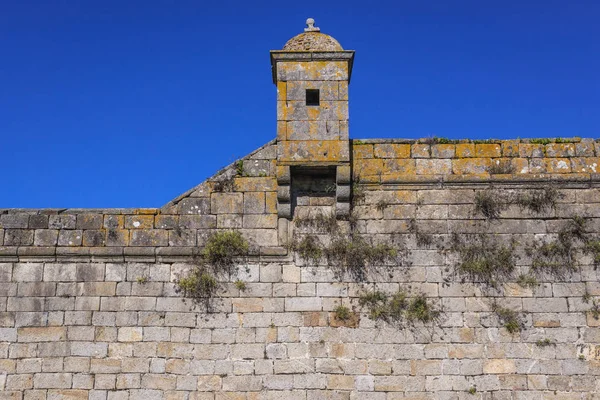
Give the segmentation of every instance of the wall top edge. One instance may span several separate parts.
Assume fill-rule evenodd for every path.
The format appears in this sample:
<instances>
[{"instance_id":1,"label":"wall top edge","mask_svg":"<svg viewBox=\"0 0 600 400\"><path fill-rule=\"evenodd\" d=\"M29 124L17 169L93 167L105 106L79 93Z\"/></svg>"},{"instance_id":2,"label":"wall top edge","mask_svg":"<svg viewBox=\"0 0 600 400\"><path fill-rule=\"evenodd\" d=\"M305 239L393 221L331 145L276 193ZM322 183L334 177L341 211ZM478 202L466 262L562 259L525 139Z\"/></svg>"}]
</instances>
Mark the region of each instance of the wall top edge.
<instances>
[{"instance_id":1,"label":"wall top edge","mask_svg":"<svg viewBox=\"0 0 600 400\"><path fill-rule=\"evenodd\" d=\"M420 138L416 139L400 138L380 138L364 139L354 138L349 140L355 145L366 144L428 144L432 145L439 144L495 144L512 143L535 144L545 145L546 144L563 144L587 142L596 142L600 143L600 138L592 138L570 137L569 138L555 137L524 138L508 139L487 139L483 140L471 139L452 139L433 137L435 138Z\"/></svg>"}]
</instances>

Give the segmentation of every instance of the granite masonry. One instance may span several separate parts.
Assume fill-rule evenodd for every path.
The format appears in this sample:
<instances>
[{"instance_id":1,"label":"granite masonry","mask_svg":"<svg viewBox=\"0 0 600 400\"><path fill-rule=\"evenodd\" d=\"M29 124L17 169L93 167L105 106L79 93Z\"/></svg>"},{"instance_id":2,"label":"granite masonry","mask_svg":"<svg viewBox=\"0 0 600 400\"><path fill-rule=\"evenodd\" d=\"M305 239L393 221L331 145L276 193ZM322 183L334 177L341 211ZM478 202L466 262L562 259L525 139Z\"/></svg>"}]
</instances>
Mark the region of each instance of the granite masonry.
<instances>
[{"instance_id":1,"label":"granite masonry","mask_svg":"<svg viewBox=\"0 0 600 400\"><path fill-rule=\"evenodd\" d=\"M0 400L83 399L98 400L353 399L391 400L400 399L600 399L600 141L585 139L454 141L438 138L415 140L349 140L348 91L354 55L309 22L305 32L291 39L281 51L271 51L273 80L277 87L277 138L159 209L0 209ZM250 245L249 255L238 260L236 271L222 280L210 312L178 289L177 281L197 265L197 258L210 236L223 231L238 231ZM383 299L370 310L365 295L405 293L409 311L417 298L425 300L418 316L397 321ZM334 229L351 239L344 252L331 253ZM315 237L318 251L307 258L305 247L290 245ZM372 249L385 249L385 257L374 263Z\"/></svg>"}]
</instances>

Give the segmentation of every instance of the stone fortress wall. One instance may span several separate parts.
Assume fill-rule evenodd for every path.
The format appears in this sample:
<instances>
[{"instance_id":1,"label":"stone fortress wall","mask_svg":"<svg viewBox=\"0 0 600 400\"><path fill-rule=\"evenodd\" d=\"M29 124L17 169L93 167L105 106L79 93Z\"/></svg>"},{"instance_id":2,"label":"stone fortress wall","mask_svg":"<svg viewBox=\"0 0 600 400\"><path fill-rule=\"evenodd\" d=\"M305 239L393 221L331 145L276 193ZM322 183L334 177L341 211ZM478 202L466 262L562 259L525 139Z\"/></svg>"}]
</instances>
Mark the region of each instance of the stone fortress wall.
<instances>
[{"instance_id":1,"label":"stone fortress wall","mask_svg":"<svg viewBox=\"0 0 600 400\"><path fill-rule=\"evenodd\" d=\"M159 209L0 209L0 399L188 400L263 399L600 399L600 194L600 141L581 139L488 141L410 140L349 140L346 85L350 76L353 52L344 51L309 25L308 31L285 50L272 53L279 108L277 138ZM233 273L219 276L218 292L206 302L183 293L178 282L201 265L202 250L218 232L239 232L250 245L248 253L236 258ZM303 104L302 92L319 88L322 102L319 110ZM308 43L326 46L300 51L294 47Z\"/></svg>"}]
</instances>

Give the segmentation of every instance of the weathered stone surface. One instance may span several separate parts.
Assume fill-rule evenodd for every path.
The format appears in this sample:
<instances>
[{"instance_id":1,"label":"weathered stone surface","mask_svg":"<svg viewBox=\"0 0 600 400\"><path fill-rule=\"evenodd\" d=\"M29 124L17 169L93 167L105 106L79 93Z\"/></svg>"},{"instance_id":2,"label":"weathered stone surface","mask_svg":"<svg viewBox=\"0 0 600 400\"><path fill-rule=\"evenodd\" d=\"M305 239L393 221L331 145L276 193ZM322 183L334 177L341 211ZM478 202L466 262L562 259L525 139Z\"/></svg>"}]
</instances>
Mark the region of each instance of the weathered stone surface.
<instances>
[{"instance_id":1,"label":"weathered stone surface","mask_svg":"<svg viewBox=\"0 0 600 400\"><path fill-rule=\"evenodd\" d=\"M291 79L278 82L278 138L159 209L65 210L0 210L0 399L39 400L71 398L96 400L355 399L499 399L593 398L598 391L600 327L598 308L600 292L596 245L600 235L599 142L584 139L488 141L412 140L386 139L348 140L348 52L278 52L276 76ZM206 247L208 238L225 230L238 230L250 245L250 255L229 261L227 245ZM542 212L520 200L549 186L561 193L556 199L534 198ZM496 200L513 205L500 209L496 219L481 212ZM402 291L408 297L368 302L366 292L389 296ZM306 106L306 89L320 89L320 105ZM309 232L322 244L321 252L302 241ZM505 271L479 276L497 265L501 261ZM202 295L214 285L207 272L217 279L211 299ZM510 246L511 261L499 248ZM466 250L476 257L464 265ZM336 214L336 220L312 218ZM431 319L430 306L441 312ZM481 193L491 194L487 204Z\"/></svg>"}]
</instances>

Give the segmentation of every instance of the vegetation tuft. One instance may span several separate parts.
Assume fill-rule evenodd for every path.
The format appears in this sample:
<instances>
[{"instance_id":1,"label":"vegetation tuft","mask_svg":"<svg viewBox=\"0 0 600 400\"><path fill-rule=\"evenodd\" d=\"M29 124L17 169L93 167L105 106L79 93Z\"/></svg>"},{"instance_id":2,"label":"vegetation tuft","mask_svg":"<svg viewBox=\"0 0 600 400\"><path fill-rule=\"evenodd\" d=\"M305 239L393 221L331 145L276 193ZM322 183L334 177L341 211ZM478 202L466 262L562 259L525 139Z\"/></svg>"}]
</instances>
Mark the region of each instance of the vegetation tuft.
<instances>
[{"instance_id":1,"label":"vegetation tuft","mask_svg":"<svg viewBox=\"0 0 600 400\"><path fill-rule=\"evenodd\" d=\"M201 254L205 262L213 266L217 272L231 272L230 269L234 266L236 258L246 256L249 251L249 244L239 231L220 231L213 234L209 237Z\"/></svg>"},{"instance_id":2,"label":"vegetation tuft","mask_svg":"<svg viewBox=\"0 0 600 400\"><path fill-rule=\"evenodd\" d=\"M215 295L218 289L218 282L214 275L204 270L204 268L196 267L185 277L181 278L176 281L179 290L183 292L184 296L192 298L195 302L204 304L207 311L211 311L211 300Z\"/></svg>"},{"instance_id":3,"label":"vegetation tuft","mask_svg":"<svg viewBox=\"0 0 600 400\"><path fill-rule=\"evenodd\" d=\"M238 231L220 231L211 235L208 239L204 248L200 253L196 260L196 265L187 275L180 277L175 281L178 292L183 292L184 296L191 298L198 303L204 304L207 311L211 311L211 301L215 296L219 288L219 282L218 278L227 278L232 272L237 260L248 255L249 247L248 243ZM235 283L239 289L238 282L246 286L243 282L239 281Z\"/></svg>"},{"instance_id":4,"label":"vegetation tuft","mask_svg":"<svg viewBox=\"0 0 600 400\"><path fill-rule=\"evenodd\" d=\"M552 187L548 186L541 189L532 190L512 196L506 196L503 192L492 189L488 189L476 192L475 201L475 208L476 212L480 213L487 219L498 219L502 211L511 205L516 204L522 209L526 209L534 213L539 214L555 208L557 201L563 196L559 191ZM499 173L509 173L507 172L496 172Z\"/></svg>"},{"instance_id":5,"label":"vegetation tuft","mask_svg":"<svg viewBox=\"0 0 600 400\"><path fill-rule=\"evenodd\" d=\"M506 208L507 204L502 201L502 197L495 191L488 189L489 190L480 191L476 193L475 198L475 210L485 216L486 219L495 219L499 218L501 211Z\"/></svg>"},{"instance_id":6,"label":"vegetation tuft","mask_svg":"<svg viewBox=\"0 0 600 400\"><path fill-rule=\"evenodd\" d=\"M493 310L507 331L512 334L516 333L521 331L523 327L523 322L516 311L506 308L494 304Z\"/></svg>"},{"instance_id":7,"label":"vegetation tuft","mask_svg":"<svg viewBox=\"0 0 600 400\"><path fill-rule=\"evenodd\" d=\"M351 318L352 314L350 309L347 307L343 305L338 305L334 310L335 317L339 320L342 321L347 321Z\"/></svg>"},{"instance_id":8,"label":"vegetation tuft","mask_svg":"<svg viewBox=\"0 0 600 400\"><path fill-rule=\"evenodd\" d=\"M459 258L454 270L464 281L468 280L473 282L482 283L495 288L512 277L515 270L515 258L513 244L509 247L503 245L493 240L494 236L482 234L467 235L463 236L454 233L451 244L450 251L455 252Z\"/></svg>"},{"instance_id":9,"label":"vegetation tuft","mask_svg":"<svg viewBox=\"0 0 600 400\"><path fill-rule=\"evenodd\" d=\"M404 322L413 323L418 322L427 323L435 321L439 316L440 312L431 304L427 300L424 294L420 294L410 299L405 292L401 290L391 295L389 295L381 291L376 290L365 293L359 297L359 305L367 309L370 319L383 321L392 324L400 324Z\"/></svg>"},{"instance_id":10,"label":"vegetation tuft","mask_svg":"<svg viewBox=\"0 0 600 400\"><path fill-rule=\"evenodd\" d=\"M236 175L238 176L242 176L242 177L246 175L244 171L244 162L243 160L239 160L235 162Z\"/></svg>"},{"instance_id":11,"label":"vegetation tuft","mask_svg":"<svg viewBox=\"0 0 600 400\"><path fill-rule=\"evenodd\" d=\"M553 344L551 340L548 338L544 338L546 339L541 339L536 341L536 346L541 347L547 347L552 345Z\"/></svg>"},{"instance_id":12,"label":"vegetation tuft","mask_svg":"<svg viewBox=\"0 0 600 400\"><path fill-rule=\"evenodd\" d=\"M520 274L517 279L517 283L522 287L527 287L532 288L536 287L539 283L536 277L529 274Z\"/></svg>"},{"instance_id":13,"label":"vegetation tuft","mask_svg":"<svg viewBox=\"0 0 600 400\"><path fill-rule=\"evenodd\" d=\"M311 234L307 234L300 239L295 238L289 245L289 250L297 252L301 259L306 263L313 265L317 265L321 259L323 255L323 251L322 246L319 240L315 235Z\"/></svg>"},{"instance_id":14,"label":"vegetation tuft","mask_svg":"<svg viewBox=\"0 0 600 400\"><path fill-rule=\"evenodd\" d=\"M548 186L538 190L534 190L521 194L514 199L514 203L518 205L523 209L527 209L534 213L539 214L555 208L558 200L562 198L562 194L558 192L558 190L552 187Z\"/></svg>"},{"instance_id":15,"label":"vegetation tuft","mask_svg":"<svg viewBox=\"0 0 600 400\"><path fill-rule=\"evenodd\" d=\"M408 230L415 235L416 243L418 247L423 247L427 248L433 245L433 236L430 234L422 233L420 230L416 221L413 217L409 222Z\"/></svg>"},{"instance_id":16,"label":"vegetation tuft","mask_svg":"<svg viewBox=\"0 0 600 400\"><path fill-rule=\"evenodd\" d=\"M377 244L373 245L360 236L355 234L348 235L338 235L333 237L329 246L324 248L324 252L328 263L333 269L336 274L340 278L347 275L359 281L366 280L367 266L379 266L398 261L399 254L397 250L388 244Z\"/></svg>"},{"instance_id":17,"label":"vegetation tuft","mask_svg":"<svg viewBox=\"0 0 600 400\"><path fill-rule=\"evenodd\" d=\"M338 228L337 222L337 218L334 212L328 213L319 212L316 216L312 217L295 217L294 220L295 226L301 228L308 228L318 232L335 233Z\"/></svg>"}]
</instances>

